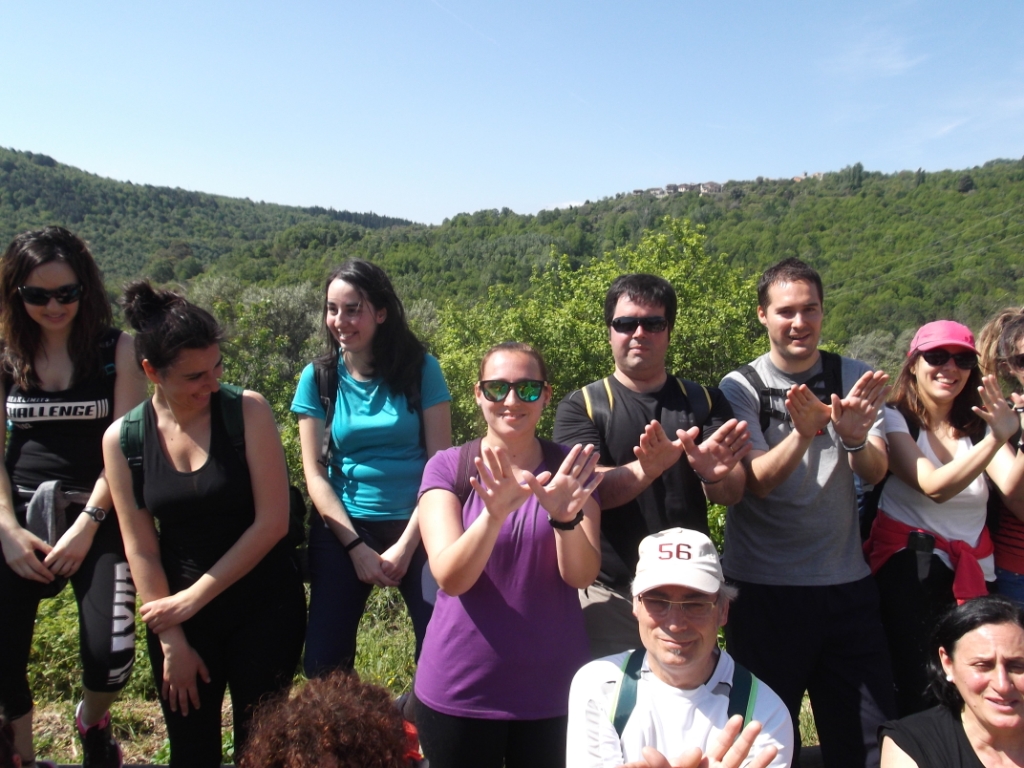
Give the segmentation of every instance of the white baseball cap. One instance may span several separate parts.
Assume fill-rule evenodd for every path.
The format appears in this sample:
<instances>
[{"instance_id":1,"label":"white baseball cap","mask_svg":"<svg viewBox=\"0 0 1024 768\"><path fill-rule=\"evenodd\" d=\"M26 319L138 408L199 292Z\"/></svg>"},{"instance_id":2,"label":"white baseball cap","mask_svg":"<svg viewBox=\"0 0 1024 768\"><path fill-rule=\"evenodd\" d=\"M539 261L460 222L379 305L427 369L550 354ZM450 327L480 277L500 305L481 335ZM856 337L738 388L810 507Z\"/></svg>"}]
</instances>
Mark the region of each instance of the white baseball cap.
<instances>
[{"instance_id":1,"label":"white baseball cap","mask_svg":"<svg viewBox=\"0 0 1024 768\"><path fill-rule=\"evenodd\" d=\"M708 537L698 531L681 528L671 528L648 536L642 540L639 546L639 559L632 589L633 595L639 595L655 587L670 585L687 587L711 594L717 593L725 581L715 546Z\"/></svg>"}]
</instances>

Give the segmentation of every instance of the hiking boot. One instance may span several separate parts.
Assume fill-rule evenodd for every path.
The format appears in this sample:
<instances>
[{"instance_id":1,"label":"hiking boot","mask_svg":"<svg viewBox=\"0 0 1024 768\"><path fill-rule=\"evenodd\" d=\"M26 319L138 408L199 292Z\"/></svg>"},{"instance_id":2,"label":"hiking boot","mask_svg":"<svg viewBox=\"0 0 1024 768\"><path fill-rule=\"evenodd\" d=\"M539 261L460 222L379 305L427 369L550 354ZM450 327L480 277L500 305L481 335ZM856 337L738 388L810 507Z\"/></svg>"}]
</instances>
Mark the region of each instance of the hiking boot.
<instances>
[{"instance_id":1,"label":"hiking boot","mask_svg":"<svg viewBox=\"0 0 1024 768\"><path fill-rule=\"evenodd\" d=\"M108 710L99 723L86 728L81 718L82 703L80 702L76 710L75 722L83 745L83 757L82 764L83 768L123 768L123 758L121 749L117 741L112 736L110 724L111 718Z\"/></svg>"}]
</instances>

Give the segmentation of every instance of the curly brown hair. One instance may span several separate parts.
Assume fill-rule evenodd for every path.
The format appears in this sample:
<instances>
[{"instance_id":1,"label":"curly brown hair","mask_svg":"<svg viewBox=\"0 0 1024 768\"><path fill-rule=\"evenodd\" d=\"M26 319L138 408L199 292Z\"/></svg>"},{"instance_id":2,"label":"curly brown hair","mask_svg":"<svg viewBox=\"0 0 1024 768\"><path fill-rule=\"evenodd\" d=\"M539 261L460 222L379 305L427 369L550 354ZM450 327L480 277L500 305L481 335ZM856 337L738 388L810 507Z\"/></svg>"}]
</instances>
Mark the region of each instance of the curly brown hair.
<instances>
[{"instance_id":1,"label":"curly brown hair","mask_svg":"<svg viewBox=\"0 0 1024 768\"><path fill-rule=\"evenodd\" d=\"M409 764L403 721L387 690L378 686L361 682L354 673L336 671L325 677L312 679L292 691L269 701L257 710L246 746L238 763L239 768L380 768L406 768Z\"/></svg>"}]
</instances>

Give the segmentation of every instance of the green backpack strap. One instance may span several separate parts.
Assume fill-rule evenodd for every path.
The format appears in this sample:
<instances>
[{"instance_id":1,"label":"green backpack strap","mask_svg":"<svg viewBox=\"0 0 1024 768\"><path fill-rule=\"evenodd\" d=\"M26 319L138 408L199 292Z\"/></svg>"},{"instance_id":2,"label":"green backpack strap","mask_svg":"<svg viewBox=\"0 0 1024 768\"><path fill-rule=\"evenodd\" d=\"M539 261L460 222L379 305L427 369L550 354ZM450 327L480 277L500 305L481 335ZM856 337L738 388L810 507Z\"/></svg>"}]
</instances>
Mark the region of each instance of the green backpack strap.
<instances>
[{"instance_id":1,"label":"green backpack strap","mask_svg":"<svg viewBox=\"0 0 1024 768\"><path fill-rule=\"evenodd\" d=\"M145 410L149 401L145 400L122 417L120 437L121 447L132 476L132 485L136 506L142 510L145 506L143 495L143 458Z\"/></svg>"},{"instance_id":2,"label":"green backpack strap","mask_svg":"<svg viewBox=\"0 0 1024 768\"><path fill-rule=\"evenodd\" d=\"M744 667L734 660L734 670L731 689L729 697L728 716L730 718L738 714L743 715L743 728L752 720L760 681Z\"/></svg>"},{"instance_id":3,"label":"green backpack strap","mask_svg":"<svg viewBox=\"0 0 1024 768\"><path fill-rule=\"evenodd\" d=\"M630 716L636 704L637 688L641 667L646 654L645 650L638 649L630 652L624 660L621 668L623 673L617 688L615 705L610 713L610 718L620 739Z\"/></svg>"},{"instance_id":4,"label":"green backpack strap","mask_svg":"<svg viewBox=\"0 0 1024 768\"><path fill-rule=\"evenodd\" d=\"M144 493L144 475L143 460L145 429L145 410L150 400L146 400L135 407L122 418L120 437L121 447L132 475L132 485L136 506L140 509L145 508ZM245 463L245 446L244 419L242 407L242 388L227 384L221 384L218 398L222 417L232 446Z\"/></svg>"}]
</instances>

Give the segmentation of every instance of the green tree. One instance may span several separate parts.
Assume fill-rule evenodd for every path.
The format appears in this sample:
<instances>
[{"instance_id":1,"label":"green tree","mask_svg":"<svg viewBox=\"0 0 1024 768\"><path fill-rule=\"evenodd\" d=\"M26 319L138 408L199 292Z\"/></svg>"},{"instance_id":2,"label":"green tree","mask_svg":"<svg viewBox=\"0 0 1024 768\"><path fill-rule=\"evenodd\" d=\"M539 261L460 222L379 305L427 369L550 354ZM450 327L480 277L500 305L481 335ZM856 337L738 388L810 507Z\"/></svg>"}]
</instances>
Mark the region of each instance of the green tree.
<instances>
[{"instance_id":1,"label":"green tree","mask_svg":"<svg viewBox=\"0 0 1024 768\"><path fill-rule=\"evenodd\" d=\"M645 233L638 244L609 252L574 270L568 255L552 259L547 271L534 270L527 295L506 286L491 287L487 299L467 309L449 303L439 312L439 328L433 343L452 392L453 429L456 442L463 442L483 431L472 392L481 355L492 345L508 339L527 342L538 348L548 361L555 402L575 388L610 374L613 368L603 317L604 297L611 282L621 273L646 272L661 275L672 283L679 297L679 310L667 358L668 370L703 383L716 384L724 374L764 351L766 344L756 318L754 281L728 265L725 255L709 256L704 251L704 235L686 220L669 218L658 231ZM547 409L538 430L550 435L554 408Z\"/></svg>"}]
</instances>

